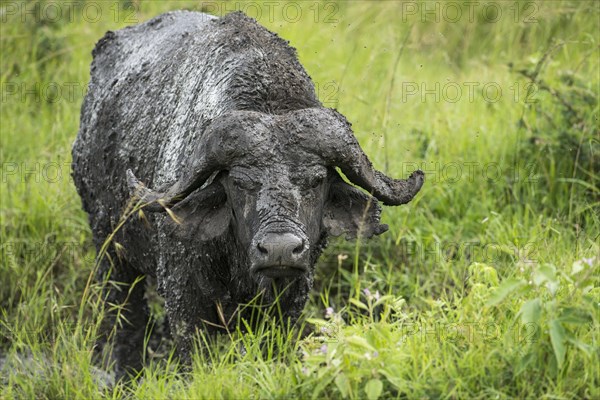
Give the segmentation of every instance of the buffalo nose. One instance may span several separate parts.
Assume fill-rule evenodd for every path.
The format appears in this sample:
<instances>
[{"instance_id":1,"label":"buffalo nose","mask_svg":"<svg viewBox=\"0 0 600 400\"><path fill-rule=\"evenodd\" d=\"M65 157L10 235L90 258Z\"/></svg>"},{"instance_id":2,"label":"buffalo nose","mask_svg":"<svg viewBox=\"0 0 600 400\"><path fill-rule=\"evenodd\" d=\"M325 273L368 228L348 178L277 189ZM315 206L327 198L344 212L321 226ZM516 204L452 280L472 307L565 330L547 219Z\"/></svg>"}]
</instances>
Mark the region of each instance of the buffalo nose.
<instances>
[{"instance_id":1,"label":"buffalo nose","mask_svg":"<svg viewBox=\"0 0 600 400\"><path fill-rule=\"evenodd\" d=\"M296 262L302 258L306 250L306 241L303 239L291 233L266 233L257 244L257 248L262 257L267 259L269 263L284 265Z\"/></svg>"}]
</instances>

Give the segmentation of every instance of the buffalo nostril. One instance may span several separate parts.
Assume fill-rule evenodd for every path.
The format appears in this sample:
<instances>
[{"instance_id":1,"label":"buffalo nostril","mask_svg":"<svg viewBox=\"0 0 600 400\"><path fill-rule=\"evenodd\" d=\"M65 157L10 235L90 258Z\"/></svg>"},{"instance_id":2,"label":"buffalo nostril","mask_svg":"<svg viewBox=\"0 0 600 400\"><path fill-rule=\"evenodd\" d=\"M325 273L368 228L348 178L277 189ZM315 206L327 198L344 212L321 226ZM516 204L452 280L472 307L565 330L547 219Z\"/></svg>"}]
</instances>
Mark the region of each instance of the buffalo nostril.
<instances>
[{"instance_id":1,"label":"buffalo nostril","mask_svg":"<svg viewBox=\"0 0 600 400\"><path fill-rule=\"evenodd\" d=\"M304 249L305 245L305 241L303 239L300 244L296 247L293 250L293 254L301 254Z\"/></svg>"},{"instance_id":2,"label":"buffalo nostril","mask_svg":"<svg viewBox=\"0 0 600 400\"><path fill-rule=\"evenodd\" d=\"M259 244L258 242L257 247L260 253L264 254L268 254L268 252L266 248L260 243Z\"/></svg>"},{"instance_id":3,"label":"buffalo nostril","mask_svg":"<svg viewBox=\"0 0 600 400\"><path fill-rule=\"evenodd\" d=\"M280 265L291 265L300 262L307 249L307 240L291 233L268 232L260 237L255 243L254 252L255 256L263 262Z\"/></svg>"}]
</instances>

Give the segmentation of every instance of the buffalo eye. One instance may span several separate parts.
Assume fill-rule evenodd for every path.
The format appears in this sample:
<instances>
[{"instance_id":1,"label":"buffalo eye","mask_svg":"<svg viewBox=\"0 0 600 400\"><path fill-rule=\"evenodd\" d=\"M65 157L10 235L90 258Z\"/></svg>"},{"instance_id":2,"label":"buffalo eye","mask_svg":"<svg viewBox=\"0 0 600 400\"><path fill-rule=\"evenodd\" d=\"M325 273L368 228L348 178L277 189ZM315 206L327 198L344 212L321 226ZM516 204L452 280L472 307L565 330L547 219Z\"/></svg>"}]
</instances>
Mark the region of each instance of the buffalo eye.
<instances>
[{"instance_id":1,"label":"buffalo eye","mask_svg":"<svg viewBox=\"0 0 600 400\"><path fill-rule=\"evenodd\" d=\"M324 180L325 178L325 174L317 173L313 174L303 177L298 183L302 190L308 190L317 188Z\"/></svg>"}]
</instances>

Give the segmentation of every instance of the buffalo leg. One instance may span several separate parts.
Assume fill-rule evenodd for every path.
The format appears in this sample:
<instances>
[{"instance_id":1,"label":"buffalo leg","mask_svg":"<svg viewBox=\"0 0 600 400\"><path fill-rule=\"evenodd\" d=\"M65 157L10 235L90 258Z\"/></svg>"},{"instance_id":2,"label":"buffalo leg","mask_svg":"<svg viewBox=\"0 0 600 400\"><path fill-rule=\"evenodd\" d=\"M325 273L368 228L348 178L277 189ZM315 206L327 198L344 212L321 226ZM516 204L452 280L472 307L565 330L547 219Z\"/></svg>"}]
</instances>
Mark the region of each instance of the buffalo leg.
<instances>
[{"instance_id":1,"label":"buffalo leg","mask_svg":"<svg viewBox=\"0 0 600 400\"><path fill-rule=\"evenodd\" d=\"M105 343L114 335L112 354L112 359L115 363L115 381L121 380L129 374L135 374L142 369L144 337L149 318L148 308L145 298L145 284L143 276L128 266L126 262L122 262L112 270L108 279L115 284L105 283L106 313L102 329L101 343ZM118 307L111 310L113 305ZM107 274L102 274L104 278Z\"/></svg>"}]
</instances>

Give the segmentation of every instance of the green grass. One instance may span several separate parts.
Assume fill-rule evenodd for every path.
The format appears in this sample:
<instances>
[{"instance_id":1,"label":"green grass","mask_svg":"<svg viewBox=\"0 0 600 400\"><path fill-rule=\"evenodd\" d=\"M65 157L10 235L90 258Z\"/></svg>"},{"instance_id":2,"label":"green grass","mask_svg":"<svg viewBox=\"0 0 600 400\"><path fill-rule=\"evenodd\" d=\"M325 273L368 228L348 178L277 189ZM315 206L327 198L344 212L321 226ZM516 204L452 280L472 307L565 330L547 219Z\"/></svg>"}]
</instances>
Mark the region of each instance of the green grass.
<instances>
[{"instance_id":1,"label":"green grass","mask_svg":"<svg viewBox=\"0 0 600 400\"><path fill-rule=\"evenodd\" d=\"M203 345L210 350L196 355L192 369L183 371L167 354L153 358L138 385L106 388L92 362L92 348L102 310L98 283L85 290L96 257L87 221L69 175L70 149L78 128L79 109L89 74L92 46L105 32L148 19L168 9L198 9L202 2L83 2L62 4L62 17L56 18L50 2L1 2L1 176L0 353L0 398L259 398L600 398L599 337L600 212L598 3L580 1L494 2L503 12L495 23L482 18L483 3L475 9L473 22L465 9L459 21L420 19L422 3L380 2L280 2L271 7L260 5L261 23L290 41L318 88L320 98L351 120L357 137L376 167L395 177L405 176L418 165L428 176L423 190L408 206L385 209L382 218L391 230L377 239L360 244L334 240L319 261L317 284L305 313L305 323L317 326L314 335L305 340L267 320L258 331L243 335L235 332ZM236 1L225 6L206 1L213 11L233 10ZM255 16L257 3L236 2ZM95 20L94 5L102 5L102 16ZM36 14L23 14L36 4L40 7ZM302 12L295 22L295 4Z\"/></svg>"}]
</instances>

